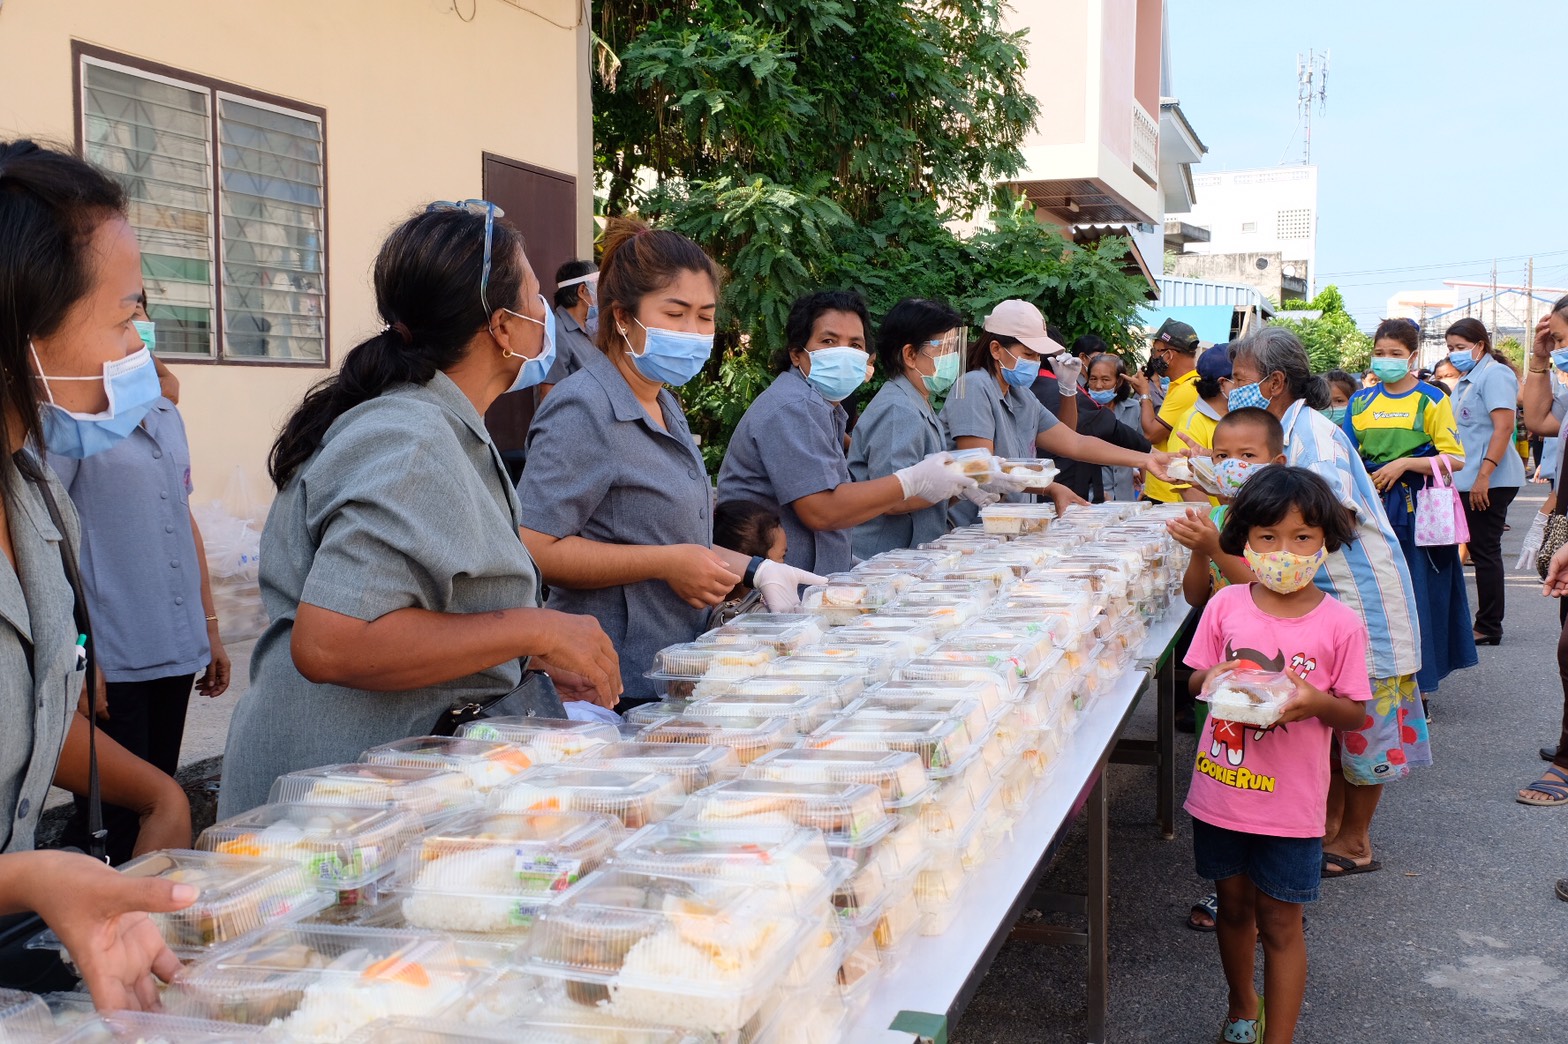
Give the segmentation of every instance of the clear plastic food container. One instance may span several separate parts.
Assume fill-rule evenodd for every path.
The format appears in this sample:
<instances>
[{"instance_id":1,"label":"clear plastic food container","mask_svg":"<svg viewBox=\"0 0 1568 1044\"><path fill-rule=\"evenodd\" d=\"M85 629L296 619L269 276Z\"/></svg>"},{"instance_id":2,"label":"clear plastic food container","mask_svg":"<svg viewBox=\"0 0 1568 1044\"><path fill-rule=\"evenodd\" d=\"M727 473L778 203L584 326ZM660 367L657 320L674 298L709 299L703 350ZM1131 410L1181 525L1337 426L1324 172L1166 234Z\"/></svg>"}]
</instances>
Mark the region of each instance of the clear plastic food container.
<instances>
[{"instance_id":1,"label":"clear plastic food container","mask_svg":"<svg viewBox=\"0 0 1568 1044\"><path fill-rule=\"evenodd\" d=\"M923 548L919 549L899 549L885 552L863 562L850 571L871 570L904 572L918 577L956 567L962 558L961 554L940 549Z\"/></svg>"},{"instance_id":2,"label":"clear plastic food container","mask_svg":"<svg viewBox=\"0 0 1568 1044\"><path fill-rule=\"evenodd\" d=\"M377 1019L392 1016L433 1016L454 1005L483 974L465 963L452 939L430 934L321 925L291 925L264 930L214 952L183 970L169 994L180 1012L228 1022L273 1027L294 1040L336 1042Z\"/></svg>"},{"instance_id":3,"label":"clear plastic food container","mask_svg":"<svg viewBox=\"0 0 1568 1044\"><path fill-rule=\"evenodd\" d=\"M715 642L699 641L669 646L655 654L654 668L646 677L665 680L680 679L697 680L711 673L722 671L732 676L739 676L758 670L777 655L773 646L760 641Z\"/></svg>"},{"instance_id":4,"label":"clear plastic food container","mask_svg":"<svg viewBox=\"0 0 1568 1044\"><path fill-rule=\"evenodd\" d=\"M676 777L649 771L622 771L574 763L544 766L526 771L507 784L492 791L489 797L489 807L497 811L519 813L547 811L570 811L603 813L612 816L628 828L637 829L671 815L685 798L685 789Z\"/></svg>"},{"instance_id":5,"label":"clear plastic food container","mask_svg":"<svg viewBox=\"0 0 1568 1044\"><path fill-rule=\"evenodd\" d=\"M746 778L795 782L824 782L865 784L877 787L886 809L893 812L916 806L928 795L932 787L918 755L907 751L792 748L768 753L746 769Z\"/></svg>"},{"instance_id":6,"label":"clear plastic food container","mask_svg":"<svg viewBox=\"0 0 1568 1044\"><path fill-rule=\"evenodd\" d=\"M806 735L843 709L838 689L830 685L811 686L794 679L760 679L764 684L741 684L727 693L696 700L685 711L686 718L705 719L752 718L757 719L778 718L788 721L796 733Z\"/></svg>"},{"instance_id":7,"label":"clear plastic food container","mask_svg":"<svg viewBox=\"0 0 1568 1044\"><path fill-rule=\"evenodd\" d=\"M859 717L914 717L938 719L954 719L963 721L971 736L978 737L986 734L991 720L979 702L969 698L956 698L933 694L900 695L884 688L876 690L846 708L845 715Z\"/></svg>"},{"instance_id":8,"label":"clear plastic food container","mask_svg":"<svg viewBox=\"0 0 1568 1044\"><path fill-rule=\"evenodd\" d=\"M37 995L20 991L0 988L0 1041L15 1042L50 1041L56 1039L57 1035L49 1008Z\"/></svg>"},{"instance_id":9,"label":"clear plastic food container","mask_svg":"<svg viewBox=\"0 0 1568 1044\"><path fill-rule=\"evenodd\" d=\"M228 1041L259 1042L282 1042L288 1039L276 1032L263 1028L167 1014L126 1011L115 1011L96 1014L64 1036L60 1036L53 1026L39 1035L7 1035L4 1023L0 1020L0 1039L15 1044L50 1041L59 1044L192 1044L223 1044Z\"/></svg>"},{"instance_id":10,"label":"clear plastic food container","mask_svg":"<svg viewBox=\"0 0 1568 1044\"><path fill-rule=\"evenodd\" d=\"M996 701L1014 701L1025 697L1025 683L1010 671L1001 671L982 665L954 662L949 660L937 661L921 658L910 661L895 670L895 680L946 685L977 684L994 692L980 698L987 707Z\"/></svg>"},{"instance_id":11,"label":"clear plastic food container","mask_svg":"<svg viewBox=\"0 0 1568 1044\"><path fill-rule=\"evenodd\" d=\"M955 711L957 701L973 701L981 709L981 718L971 728L975 731L999 717L1011 704L1006 698L1005 687L994 672L987 671L970 678L948 679L930 679L902 678L868 690L859 703L874 699L886 706L895 705L885 701L921 701L932 699L951 702ZM941 713L932 706L918 709L911 707L910 713Z\"/></svg>"},{"instance_id":12,"label":"clear plastic food container","mask_svg":"<svg viewBox=\"0 0 1568 1044\"><path fill-rule=\"evenodd\" d=\"M921 807L921 821L930 842L952 844L965 837L978 822L984 810L990 784L989 772L981 771L963 772L940 785Z\"/></svg>"},{"instance_id":13,"label":"clear plastic food container","mask_svg":"<svg viewBox=\"0 0 1568 1044\"><path fill-rule=\"evenodd\" d=\"M911 656L907 644L896 640L874 638L869 641L822 643L788 657L781 658L770 666L767 676L853 676L863 683L887 680L896 665Z\"/></svg>"},{"instance_id":14,"label":"clear plastic food container","mask_svg":"<svg viewBox=\"0 0 1568 1044\"><path fill-rule=\"evenodd\" d=\"M1002 773L999 799L1007 812L1016 815L1026 813L1030 807L1030 802L1040 777L1030 759L1020 756L1009 763Z\"/></svg>"},{"instance_id":15,"label":"clear plastic food container","mask_svg":"<svg viewBox=\"0 0 1568 1044\"><path fill-rule=\"evenodd\" d=\"M788 824L775 826L754 824L724 825L677 820L653 825L623 841L612 856L613 868L651 874L669 874L716 878L772 888L788 896L795 909L805 915L823 910L837 887L848 877L851 866L831 856L822 831Z\"/></svg>"},{"instance_id":16,"label":"clear plastic food container","mask_svg":"<svg viewBox=\"0 0 1568 1044\"><path fill-rule=\"evenodd\" d=\"M942 935L951 927L961 908L967 876L959 846L944 846L933 850L929 864L917 875L915 889L916 904L921 914L920 934L926 936Z\"/></svg>"},{"instance_id":17,"label":"clear plastic food container","mask_svg":"<svg viewBox=\"0 0 1568 1044\"><path fill-rule=\"evenodd\" d=\"M362 900L360 893L390 872L396 858L424 829L423 823L412 813L384 808L298 804L267 804L219 822L202 833L196 848L226 855L291 861L303 867L308 877L319 885L336 890L338 903L349 906Z\"/></svg>"},{"instance_id":18,"label":"clear plastic food container","mask_svg":"<svg viewBox=\"0 0 1568 1044\"><path fill-rule=\"evenodd\" d=\"M1054 507L1046 504L998 503L981 509L979 514L985 533L1003 536L1014 536L1045 532L1055 519Z\"/></svg>"},{"instance_id":19,"label":"clear plastic food container","mask_svg":"<svg viewBox=\"0 0 1568 1044\"><path fill-rule=\"evenodd\" d=\"M929 619L941 634L946 634L969 623L983 613L988 600L980 596L956 597L948 592L939 590L923 591L917 588L905 593L891 609L893 613L911 617Z\"/></svg>"},{"instance_id":20,"label":"clear plastic food container","mask_svg":"<svg viewBox=\"0 0 1568 1044\"><path fill-rule=\"evenodd\" d=\"M718 784L692 795L678 818L701 823L753 823L804 826L822 831L831 850L840 845L870 846L883 838L895 823L887 814L878 789L867 784L798 782L750 779L740 779Z\"/></svg>"},{"instance_id":21,"label":"clear plastic food container","mask_svg":"<svg viewBox=\"0 0 1568 1044\"><path fill-rule=\"evenodd\" d=\"M1296 695L1297 690L1289 675L1279 672L1242 669L1211 676L1205 682L1202 697L1209 703L1209 716L1213 719L1230 721L1259 728L1266 728L1278 722L1284 705Z\"/></svg>"},{"instance_id":22,"label":"clear plastic food container","mask_svg":"<svg viewBox=\"0 0 1568 1044\"><path fill-rule=\"evenodd\" d=\"M645 742L665 742L723 746L731 748L742 766L747 765L768 751L792 745L799 737L788 720L774 718L758 719L741 717L723 718L697 718L681 715L656 722L643 730L639 738Z\"/></svg>"},{"instance_id":23,"label":"clear plastic food container","mask_svg":"<svg viewBox=\"0 0 1568 1044\"><path fill-rule=\"evenodd\" d=\"M1043 490L1056 481L1058 470L1054 460L1047 458L1010 458L1003 461L1005 474L1015 479L1024 481L1026 489Z\"/></svg>"},{"instance_id":24,"label":"clear plastic food container","mask_svg":"<svg viewBox=\"0 0 1568 1044\"><path fill-rule=\"evenodd\" d=\"M187 958L270 924L306 917L337 902L335 891L321 888L297 860L268 859L190 850L160 850L136 858L120 867L121 873L133 878L156 877L197 888L196 902L181 911L150 914L174 953Z\"/></svg>"},{"instance_id":25,"label":"clear plastic food container","mask_svg":"<svg viewBox=\"0 0 1568 1044\"><path fill-rule=\"evenodd\" d=\"M772 663L765 674L735 680L705 681L698 684L694 694L697 699L740 694L775 695L791 695L799 697L830 696L841 705L855 699L867 685L866 674L849 670L842 664L806 661L798 655L780 658Z\"/></svg>"},{"instance_id":26,"label":"clear plastic food container","mask_svg":"<svg viewBox=\"0 0 1568 1044\"><path fill-rule=\"evenodd\" d=\"M821 749L886 749L910 751L920 756L928 772L934 779L950 774L974 746L974 740L962 720L905 716L879 716L841 717L828 722L807 738L803 745Z\"/></svg>"},{"instance_id":27,"label":"clear plastic food container","mask_svg":"<svg viewBox=\"0 0 1568 1044\"><path fill-rule=\"evenodd\" d=\"M640 773L650 772L672 777L679 782L684 792L690 793L716 782L735 777L740 773L740 763L732 749L718 745L705 746L677 743L653 743L637 741L621 741L591 750L573 759L573 763L595 768Z\"/></svg>"},{"instance_id":28,"label":"clear plastic food container","mask_svg":"<svg viewBox=\"0 0 1568 1044\"><path fill-rule=\"evenodd\" d=\"M457 770L467 775L477 789L484 792L547 760L534 750L510 743L466 737L425 736L408 738L369 748L360 757L365 763L418 767L439 767Z\"/></svg>"},{"instance_id":29,"label":"clear plastic food container","mask_svg":"<svg viewBox=\"0 0 1568 1044\"><path fill-rule=\"evenodd\" d=\"M482 797L468 776L448 767L411 767L362 763L345 763L297 771L279 777L274 783L268 798L269 804L288 803L381 806L412 812L428 824L446 815L482 803Z\"/></svg>"},{"instance_id":30,"label":"clear plastic food container","mask_svg":"<svg viewBox=\"0 0 1568 1044\"><path fill-rule=\"evenodd\" d=\"M949 468L964 476L973 478L979 485L994 481L999 475L997 464L999 459L988 450L978 448L952 451L952 461Z\"/></svg>"},{"instance_id":31,"label":"clear plastic food container","mask_svg":"<svg viewBox=\"0 0 1568 1044\"><path fill-rule=\"evenodd\" d=\"M971 629L976 630L983 628L1005 629L1018 636L1046 641L1053 646L1060 647L1081 631L1083 623L1071 612L1038 607L1025 609L992 607Z\"/></svg>"},{"instance_id":32,"label":"clear plastic food container","mask_svg":"<svg viewBox=\"0 0 1568 1044\"><path fill-rule=\"evenodd\" d=\"M764 643L772 646L777 656L788 655L821 640L823 632L817 617L809 614L772 614L755 613L742 616L705 635L705 641L725 636L734 636Z\"/></svg>"},{"instance_id":33,"label":"clear plastic food container","mask_svg":"<svg viewBox=\"0 0 1568 1044\"><path fill-rule=\"evenodd\" d=\"M901 636L923 649L934 643L940 634L950 629L931 619L885 612L860 617L852 623L832 632L831 637L842 633L876 637Z\"/></svg>"},{"instance_id":34,"label":"clear plastic food container","mask_svg":"<svg viewBox=\"0 0 1568 1044\"><path fill-rule=\"evenodd\" d=\"M932 650L923 658L928 661L970 664L1011 673L1019 679L1029 679L1043 662L1049 647L1038 639L996 636L991 637L969 633L955 635Z\"/></svg>"},{"instance_id":35,"label":"clear plastic food container","mask_svg":"<svg viewBox=\"0 0 1568 1044\"><path fill-rule=\"evenodd\" d=\"M586 1014L579 1016L552 1012L523 1015L502 1025L486 1026L463 1025L448 1017L428 1019L395 1018L376 1021L348 1039L344 1044L714 1044L710 1034L679 1029L630 1025Z\"/></svg>"},{"instance_id":36,"label":"clear plastic food container","mask_svg":"<svg viewBox=\"0 0 1568 1044\"><path fill-rule=\"evenodd\" d=\"M626 724L634 728L631 738L637 738L644 728L658 722L683 715L695 698L670 698L638 705L627 711L624 716ZM626 741L628 737L623 731L621 740ZM694 691L688 696L694 697Z\"/></svg>"},{"instance_id":37,"label":"clear plastic food container","mask_svg":"<svg viewBox=\"0 0 1568 1044\"><path fill-rule=\"evenodd\" d=\"M467 723L459 728L458 735L478 739L505 742L527 747L538 752L536 763L562 760L619 740L619 733L613 724L602 722L581 722L562 719L516 716L490 718Z\"/></svg>"},{"instance_id":38,"label":"clear plastic food container","mask_svg":"<svg viewBox=\"0 0 1568 1044\"><path fill-rule=\"evenodd\" d=\"M873 913L875 919L871 925L872 938L883 961L893 965L906 952L918 933L922 915L915 896L917 875L909 875L903 879L889 882L887 890Z\"/></svg>"},{"instance_id":39,"label":"clear plastic food container","mask_svg":"<svg viewBox=\"0 0 1568 1044\"><path fill-rule=\"evenodd\" d=\"M801 593L801 608L832 626L849 622L859 615L874 612L891 602L895 596L898 585L890 578L868 574L839 573L829 575L825 584L809 586Z\"/></svg>"},{"instance_id":40,"label":"clear plastic food container","mask_svg":"<svg viewBox=\"0 0 1568 1044\"><path fill-rule=\"evenodd\" d=\"M818 920L800 917L780 894L768 888L711 878L645 874L607 869L589 876L578 890L542 911L526 945L523 965L527 972L564 983L568 1001L618 1019L657 1024L678 1024L720 1034L740 1030L760 1011L819 927Z\"/></svg>"},{"instance_id":41,"label":"clear plastic food container","mask_svg":"<svg viewBox=\"0 0 1568 1044\"><path fill-rule=\"evenodd\" d=\"M1093 592L1083 588L1077 590L1065 589L1058 583L1034 579L1030 577L1012 586L994 608L1030 611L1057 610L1068 613L1072 621L1071 631L1081 631L1098 610L1100 601Z\"/></svg>"}]
</instances>

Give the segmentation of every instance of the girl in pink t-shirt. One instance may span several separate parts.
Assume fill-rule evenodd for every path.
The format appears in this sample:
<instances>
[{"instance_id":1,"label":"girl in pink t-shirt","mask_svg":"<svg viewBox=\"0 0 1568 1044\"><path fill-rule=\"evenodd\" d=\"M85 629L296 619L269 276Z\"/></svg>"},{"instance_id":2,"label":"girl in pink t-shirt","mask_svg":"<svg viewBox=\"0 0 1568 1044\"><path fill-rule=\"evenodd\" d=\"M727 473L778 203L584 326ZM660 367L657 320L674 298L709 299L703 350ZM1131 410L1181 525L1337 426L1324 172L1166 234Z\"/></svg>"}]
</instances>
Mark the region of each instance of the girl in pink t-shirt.
<instances>
[{"instance_id":1,"label":"girl in pink t-shirt","mask_svg":"<svg viewBox=\"0 0 1568 1044\"><path fill-rule=\"evenodd\" d=\"M1326 556L1354 537L1353 525L1327 483L1303 468L1272 466L1249 477L1230 509L1219 542L1224 553L1245 557L1259 581L1220 589L1207 604L1186 658L1196 694L1210 678L1239 666L1287 673L1297 689L1276 725L1264 730L1210 717L1203 730L1186 807L1193 817L1196 872L1216 881L1220 898L1217 937L1230 995L1221 1040L1230 1044L1281 1044L1292 1040L1305 989L1307 960L1302 925L1303 904L1316 900L1321 873L1332 732L1359 728L1365 716L1361 702L1372 698L1366 669L1367 631L1358 614L1322 592L1311 582ZM1255 947L1262 936L1267 1014L1255 987Z\"/></svg>"}]
</instances>

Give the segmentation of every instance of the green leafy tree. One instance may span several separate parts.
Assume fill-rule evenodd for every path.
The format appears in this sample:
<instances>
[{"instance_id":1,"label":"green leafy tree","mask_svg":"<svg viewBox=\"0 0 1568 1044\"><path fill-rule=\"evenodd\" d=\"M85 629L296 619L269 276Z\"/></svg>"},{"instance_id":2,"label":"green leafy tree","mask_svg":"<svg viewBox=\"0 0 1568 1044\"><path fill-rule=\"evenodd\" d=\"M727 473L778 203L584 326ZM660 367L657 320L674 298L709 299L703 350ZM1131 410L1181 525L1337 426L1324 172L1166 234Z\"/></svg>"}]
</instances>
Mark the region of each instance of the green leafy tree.
<instances>
[{"instance_id":1,"label":"green leafy tree","mask_svg":"<svg viewBox=\"0 0 1568 1044\"><path fill-rule=\"evenodd\" d=\"M1285 327L1295 333L1306 349L1314 371L1318 373L1337 368L1360 372L1370 364L1371 338L1358 329L1354 320L1345 307L1343 296L1336 286L1329 285L1309 301L1286 301L1273 320L1273 324ZM1318 310L1322 314L1315 318L1291 318L1290 311Z\"/></svg>"},{"instance_id":2,"label":"green leafy tree","mask_svg":"<svg viewBox=\"0 0 1568 1044\"><path fill-rule=\"evenodd\" d=\"M773 377L769 357L781 346L790 303L803 292L825 286L858 288L878 317L903 296L944 298L975 320L1006 297L1024 297L1073 334L1091 331L1125 347L1145 285L1121 271L1127 243L1111 238L1081 249L1035 220L1032 209L993 188L1023 167L1019 144L1035 119L1037 102L1024 91L1022 37L1001 29L1002 0L602 0L595 4L599 73L595 85L595 139L606 214L634 213L699 241L726 268L714 357L681 394L710 466L716 467L745 408ZM989 205L989 222L967 239L953 229Z\"/></svg>"}]
</instances>

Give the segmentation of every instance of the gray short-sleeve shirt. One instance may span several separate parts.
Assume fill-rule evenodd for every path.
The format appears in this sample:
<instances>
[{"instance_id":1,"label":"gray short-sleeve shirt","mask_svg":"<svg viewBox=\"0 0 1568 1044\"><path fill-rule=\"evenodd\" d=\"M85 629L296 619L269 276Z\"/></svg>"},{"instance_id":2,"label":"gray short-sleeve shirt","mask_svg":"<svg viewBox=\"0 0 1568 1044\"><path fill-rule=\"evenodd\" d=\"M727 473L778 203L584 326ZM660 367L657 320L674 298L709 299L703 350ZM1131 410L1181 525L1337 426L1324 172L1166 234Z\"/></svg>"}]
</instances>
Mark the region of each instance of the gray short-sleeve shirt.
<instances>
[{"instance_id":1,"label":"gray short-sleeve shirt","mask_svg":"<svg viewBox=\"0 0 1568 1044\"><path fill-rule=\"evenodd\" d=\"M34 848L34 834L83 685L86 670L78 663L72 591L66 577L61 552L62 539L76 544L80 537L76 512L67 494L50 470L25 450L26 465L41 471L67 528L63 535L53 522L38 486L13 471L14 484L6 499L9 527L17 567L0 557L0 852L26 851Z\"/></svg>"},{"instance_id":2,"label":"gray short-sleeve shirt","mask_svg":"<svg viewBox=\"0 0 1568 1044\"><path fill-rule=\"evenodd\" d=\"M208 665L211 653L201 596L200 569L190 516L191 460L184 425L173 403L161 397L140 425L115 446L82 460L49 454L49 463L65 486L81 518L83 535L79 562L93 625L97 661L109 683L137 682L194 674Z\"/></svg>"},{"instance_id":3,"label":"gray short-sleeve shirt","mask_svg":"<svg viewBox=\"0 0 1568 1044\"><path fill-rule=\"evenodd\" d=\"M719 501L751 501L778 510L788 540L787 564L821 574L847 570L853 563L851 530L814 531L802 523L791 503L810 494L832 490L851 480L844 445L848 416L842 405L828 402L794 367L777 377L750 405L731 439L718 476Z\"/></svg>"},{"instance_id":4,"label":"gray short-sleeve shirt","mask_svg":"<svg viewBox=\"0 0 1568 1044\"><path fill-rule=\"evenodd\" d=\"M994 443L992 453L1001 458L1030 458L1038 456L1036 437L1060 422L1027 388L1008 386L1005 395L999 391L995 377L987 370L971 370L962 378L962 391L956 386L946 400L941 417L947 432L949 448L955 448L958 437L984 438ZM949 512L953 523L959 526L971 525L978 516L978 508L967 500L959 500ZM1029 494L1010 494L1004 500L1031 503L1035 498Z\"/></svg>"},{"instance_id":5,"label":"gray short-sleeve shirt","mask_svg":"<svg viewBox=\"0 0 1568 1044\"><path fill-rule=\"evenodd\" d=\"M321 446L280 491L268 517L261 545L260 585L270 624L254 648L250 689L239 699L228 737L219 815L230 815L264 802L275 776L301 768L356 759L366 747L428 732L441 713L455 704L503 695L519 684L524 663L513 659L474 674L410 692L374 692L305 680L294 665L289 645L297 608L302 602L368 622L410 606L441 613L470 614L538 606L538 580L534 564L518 535L521 513L501 459L473 405L444 373L424 385L401 385L341 415L328 430Z\"/></svg>"},{"instance_id":6,"label":"gray short-sleeve shirt","mask_svg":"<svg viewBox=\"0 0 1568 1044\"><path fill-rule=\"evenodd\" d=\"M577 536L602 543L657 545L695 544L710 547L712 532L711 490L704 465L685 416L673 394L662 389L659 398L666 429L652 421L615 365L599 351L586 358L584 368L557 386L543 402L529 432L527 460L519 485L524 527L558 538ZM691 640L702 630L707 610L692 608L662 579L595 590L576 590L552 584L547 605L552 609L595 616L617 650L626 700L654 697L653 684L643 677L659 648Z\"/></svg>"},{"instance_id":7,"label":"gray short-sleeve shirt","mask_svg":"<svg viewBox=\"0 0 1568 1044\"><path fill-rule=\"evenodd\" d=\"M945 431L926 397L903 375L888 380L862 412L851 437L848 464L851 479L856 482L885 477L945 448ZM853 529L853 551L856 558L865 559L892 549L914 547L941 537L949 530L946 504L937 504L915 512L883 515Z\"/></svg>"},{"instance_id":8,"label":"gray short-sleeve shirt","mask_svg":"<svg viewBox=\"0 0 1568 1044\"><path fill-rule=\"evenodd\" d=\"M556 357L543 383L552 385L560 383L567 377L582 369L587 359L602 355L585 329L567 309L558 306L554 309L557 322L557 352Z\"/></svg>"}]
</instances>

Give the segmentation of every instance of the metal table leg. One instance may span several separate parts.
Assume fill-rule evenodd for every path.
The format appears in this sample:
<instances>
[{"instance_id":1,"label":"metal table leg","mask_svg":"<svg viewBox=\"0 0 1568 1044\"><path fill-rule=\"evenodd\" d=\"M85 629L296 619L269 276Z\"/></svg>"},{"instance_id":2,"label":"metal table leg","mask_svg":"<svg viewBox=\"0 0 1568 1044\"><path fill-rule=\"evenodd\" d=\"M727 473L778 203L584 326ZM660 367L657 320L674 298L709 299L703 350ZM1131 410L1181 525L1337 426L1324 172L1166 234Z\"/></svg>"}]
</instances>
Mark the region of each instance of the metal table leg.
<instances>
[{"instance_id":1,"label":"metal table leg","mask_svg":"<svg viewBox=\"0 0 1568 1044\"><path fill-rule=\"evenodd\" d=\"M1176 665L1174 656L1168 656L1157 672L1157 730L1156 743L1158 752L1157 773L1157 819L1163 838L1169 840L1174 838L1176 774L1175 755L1175 729Z\"/></svg>"},{"instance_id":2,"label":"metal table leg","mask_svg":"<svg viewBox=\"0 0 1568 1044\"><path fill-rule=\"evenodd\" d=\"M1102 1044L1106 1039L1106 1023L1109 1001L1108 938L1109 906L1108 813L1104 773L1100 773L1086 806L1088 847L1086 894L1088 947L1087 999L1089 1041L1093 1044Z\"/></svg>"}]
</instances>

